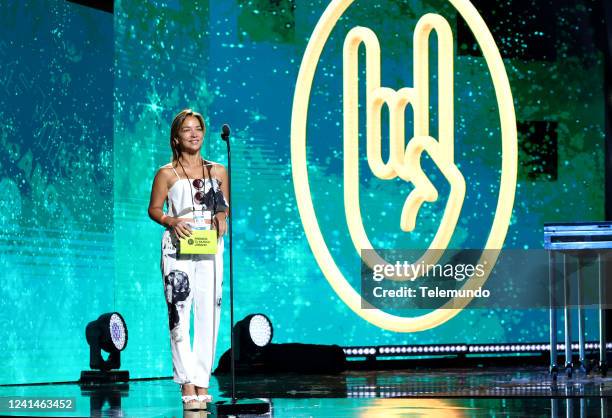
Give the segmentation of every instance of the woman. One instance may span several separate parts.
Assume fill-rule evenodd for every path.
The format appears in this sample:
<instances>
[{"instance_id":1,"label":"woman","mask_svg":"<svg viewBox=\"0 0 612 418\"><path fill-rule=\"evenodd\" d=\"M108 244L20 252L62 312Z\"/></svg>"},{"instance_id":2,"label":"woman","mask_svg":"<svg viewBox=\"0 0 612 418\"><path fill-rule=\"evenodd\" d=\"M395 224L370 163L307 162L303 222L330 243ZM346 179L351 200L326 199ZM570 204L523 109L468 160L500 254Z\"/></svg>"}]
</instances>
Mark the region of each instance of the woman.
<instances>
[{"instance_id":1,"label":"woman","mask_svg":"<svg viewBox=\"0 0 612 418\"><path fill-rule=\"evenodd\" d=\"M186 108L176 115L171 127L170 142L172 153L172 162L160 168L154 178L148 212L152 219L166 228L162 240L161 268L168 311L173 367L173 380L181 385L184 407L189 410L205 408L212 399L208 393L208 386L214 359L219 323L223 276L223 236L226 230L226 219L229 213L227 172L223 166L203 159L200 153L206 127L202 115ZM213 255L194 255L177 252L179 239L191 236L192 225L197 225L216 229L219 237L217 253ZM194 350L190 346L190 317L192 304L194 309ZM163 212L164 201L167 205L167 213Z\"/></svg>"}]
</instances>

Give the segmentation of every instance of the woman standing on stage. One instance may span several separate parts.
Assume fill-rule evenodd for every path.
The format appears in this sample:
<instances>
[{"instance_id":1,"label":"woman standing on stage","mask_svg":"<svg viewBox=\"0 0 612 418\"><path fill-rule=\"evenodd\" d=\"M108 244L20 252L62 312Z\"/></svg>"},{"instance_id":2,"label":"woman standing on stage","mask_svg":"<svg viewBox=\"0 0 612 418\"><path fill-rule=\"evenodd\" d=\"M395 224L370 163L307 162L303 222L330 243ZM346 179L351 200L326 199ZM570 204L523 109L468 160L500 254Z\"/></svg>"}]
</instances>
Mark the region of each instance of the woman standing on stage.
<instances>
[{"instance_id":1,"label":"woman standing on stage","mask_svg":"<svg viewBox=\"0 0 612 418\"><path fill-rule=\"evenodd\" d=\"M204 159L200 154L206 128L203 117L190 109L185 109L176 115L171 125L170 142L172 161L159 169L154 178L148 212L152 219L166 228L162 238L161 253L161 268L168 311L173 367L173 380L181 385L184 409L204 409L212 399L208 392L209 381L215 355L220 313L223 277L223 236L226 230L226 219L229 213L227 172L222 165ZM219 237L216 255L181 254L177 252L179 238L185 238L191 235L191 227L196 224L216 229ZM193 352L190 345L190 317L192 304L194 309L194 333ZM167 205L167 213L163 211L164 201Z\"/></svg>"}]
</instances>

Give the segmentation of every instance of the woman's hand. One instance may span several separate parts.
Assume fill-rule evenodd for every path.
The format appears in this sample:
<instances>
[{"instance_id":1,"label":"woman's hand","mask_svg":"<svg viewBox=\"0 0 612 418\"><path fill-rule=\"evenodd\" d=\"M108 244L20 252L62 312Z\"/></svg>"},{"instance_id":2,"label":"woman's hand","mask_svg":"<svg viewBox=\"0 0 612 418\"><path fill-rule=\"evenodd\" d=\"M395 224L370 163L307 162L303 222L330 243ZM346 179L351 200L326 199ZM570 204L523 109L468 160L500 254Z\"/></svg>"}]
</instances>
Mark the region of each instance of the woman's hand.
<instances>
[{"instance_id":1,"label":"woman's hand","mask_svg":"<svg viewBox=\"0 0 612 418\"><path fill-rule=\"evenodd\" d=\"M178 238L186 238L190 236L192 228L188 222L193 222L193 218L179 218L171 217L167 222L172 231L175 233Z\"/></svg>"},{"instance_id":2,"label":"woman's hand","mask_svg":"<svg viewBox=\"0 0 612 418\"><path fill-rule=\"evenodd\" d=\"M227 216L225 212L219 212L215 214L213 222L213 228L217 230L219 239L222 235L223 237L227 229L227 223L226 218Z\"/></svg>"}]
</instances>

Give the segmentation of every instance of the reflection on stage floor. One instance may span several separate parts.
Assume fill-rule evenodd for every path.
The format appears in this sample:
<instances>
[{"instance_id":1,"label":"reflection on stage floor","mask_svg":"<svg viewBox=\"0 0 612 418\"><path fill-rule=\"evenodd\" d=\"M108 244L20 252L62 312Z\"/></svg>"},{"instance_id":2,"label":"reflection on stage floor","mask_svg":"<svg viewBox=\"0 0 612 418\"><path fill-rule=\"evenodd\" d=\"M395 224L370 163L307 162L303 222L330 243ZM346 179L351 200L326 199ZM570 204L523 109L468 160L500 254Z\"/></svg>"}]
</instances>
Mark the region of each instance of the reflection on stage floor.
<instances>
[{"instance_id":1,"label":"reflection on stage floor","mask_svg":"<svg viewBox=\"0 0 612 418\"><path fill-rule=\"evenodd\" d=\"M448 370L350 371L335 375L308 375L296 374L240 376L236 388L238 397L263 398L271 402L271 411L267 417L460 417L555 417L559 416L600 417L609 416L608 400L612 393L612 379L598 376L577 376L570 380L561 377L555 384L544 368L525 368L518 370L504 368L456 369ZM0 386L0 397L71 397L75 399L75 412L7 411L0 412L11 416L138 417L215 417L214 406L209 405L209 411L183 412L178 385L168 378L162 379L134 380L126 384L93 388L82 388L76 383L10 386ZM215 401L230 398L231 385L227 376L213 376L210 389Z\"/></svg>"}]
</instances>

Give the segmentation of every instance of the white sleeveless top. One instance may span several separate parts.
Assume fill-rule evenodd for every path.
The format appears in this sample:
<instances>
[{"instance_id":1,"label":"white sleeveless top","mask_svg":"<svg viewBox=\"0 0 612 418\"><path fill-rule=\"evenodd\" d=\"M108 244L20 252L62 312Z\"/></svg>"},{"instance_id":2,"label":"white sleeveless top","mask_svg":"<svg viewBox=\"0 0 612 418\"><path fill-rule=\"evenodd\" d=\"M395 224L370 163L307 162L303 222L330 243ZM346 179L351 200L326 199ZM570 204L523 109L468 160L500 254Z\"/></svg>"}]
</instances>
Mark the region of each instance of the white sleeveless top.
<instances>
[{"instance_id":1,"label":"white sleeveless top","mask_svg":"<svg viewBox=\"0 0 612 418\"><path fill-rule=\"evenodd\" d=\"M177 181L169 188L166 202L168 211L166 215L174 217L191 217L195 204L195 211L201 210L214 212L215 208L213 203L216 198L216 210L220 211L225 209L229 206L220 189L221 182L217 178L209 179L204 179L204 187L198 190L193 184L194 179L181 179L174 167L172 169L177 177ZM203 191L206 197L205 202L200 204L194 195L199 191Z\"/></svg>"}]
</instances>

